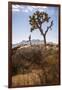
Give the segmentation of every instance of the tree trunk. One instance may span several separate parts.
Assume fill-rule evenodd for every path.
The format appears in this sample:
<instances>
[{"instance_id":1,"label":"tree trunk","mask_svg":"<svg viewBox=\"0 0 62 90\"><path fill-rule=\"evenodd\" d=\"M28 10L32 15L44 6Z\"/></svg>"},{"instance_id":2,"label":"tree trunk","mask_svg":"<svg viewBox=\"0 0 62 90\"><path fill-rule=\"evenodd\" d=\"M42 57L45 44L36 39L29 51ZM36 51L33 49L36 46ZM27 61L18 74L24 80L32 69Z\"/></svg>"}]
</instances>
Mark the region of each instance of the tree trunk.
<instances>
[{"instance_id":1,"label":"tree trunk","mask_svg":"<svg viewBox=\"0 0 62 90\"><path fill-rule=\"evenodd\" d=\"M44 44L46 48L46 35L43 35L44 39Z\"/></svg>"},{"instance_id":2,"label":"tree trunk","mask_svg":"<svg viewBox=\"0 0 62 90\"><path fill-rule=\"evenodd\" d=\"M30 46L31 44L31 39L30 41Z\"/></svg>"},{"instance_id":3,"label":"tree trunk","mask_svg":"<svg viewBox=\"0 0 62 90\"><path fill-rule=\"evenodd\" d=\"M43 33L42 29L39 29L41 33L42 36L43 34L44 41L44 45L46 48L46 34Z\"/></svg>"},{"instance_id":4,"label":"tree trunk","mask_svg":"<svg viewBox=\"0 0 62 90\"><path fill-rule=\"evenodd\" d=\"M31 40L29 40L30 46L31 44Z\"/></svg>"}]
</instances>

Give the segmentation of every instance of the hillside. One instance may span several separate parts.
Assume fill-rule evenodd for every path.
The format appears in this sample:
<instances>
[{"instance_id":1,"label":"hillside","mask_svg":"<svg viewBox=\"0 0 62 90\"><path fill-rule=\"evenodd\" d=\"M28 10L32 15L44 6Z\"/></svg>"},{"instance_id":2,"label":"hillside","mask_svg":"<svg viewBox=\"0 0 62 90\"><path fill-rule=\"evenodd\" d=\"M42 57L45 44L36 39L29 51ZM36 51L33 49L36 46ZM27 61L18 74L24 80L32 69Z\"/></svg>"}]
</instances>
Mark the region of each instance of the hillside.
<instances>
[{"instance_id":1,"label":"hillside","mask_svg":"<svg viewBox=\"0 0 62 90\"><path fill-rule=\"evenodd\" d=\"M12 50L13 54L12 52L12 85L13 87L18 86L33 85L55 85L59 84L59 53L58 55L59 51L58 45L50 45L48 44L46 48L46 50L43 45L31 45L33 46L27 45L28 46L19 47L15 49Z\"/></svg>"}]
</instances>

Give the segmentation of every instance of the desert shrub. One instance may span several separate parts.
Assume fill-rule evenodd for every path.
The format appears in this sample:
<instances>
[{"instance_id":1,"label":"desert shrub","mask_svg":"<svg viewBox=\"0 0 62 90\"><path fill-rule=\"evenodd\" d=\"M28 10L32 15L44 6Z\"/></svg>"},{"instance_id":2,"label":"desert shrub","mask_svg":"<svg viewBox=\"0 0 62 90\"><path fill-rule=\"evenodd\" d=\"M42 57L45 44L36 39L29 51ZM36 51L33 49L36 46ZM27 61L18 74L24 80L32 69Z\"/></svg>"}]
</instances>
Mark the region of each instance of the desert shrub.
<instances>
[{"instance_id":1,"label":"desert shrub","mask_svg":"<svg viewBox=\"0 0 62 90\"><path fill-rule=\"evenodd\" d=\"M23 65L13 64L12 69L12 75L20 74L24 74L25 72L25 67Z\"/></svg>"},{"instance_id":2,"label":"desert shrub","mask_svg":"<svg viewBox=\"0 0 62 90\"><path fill-rule=\"evenodd\" d=\"M12 75L16 75L17 74L17 70L18 66L13 64L12 65Z\"/></svg>"},{"instance_id":3,"label":"desert shrub","mask_svg":"<svg viewBox=\"0 0 62 90\"><path fill-rule=\"evenodd\" d=\"M57 68L56 65L52 65L48 68L51 68L48 70L48 74L47 79L49 84L58 84L59 82L59 73Z\"/></svg>"}]
</instances>

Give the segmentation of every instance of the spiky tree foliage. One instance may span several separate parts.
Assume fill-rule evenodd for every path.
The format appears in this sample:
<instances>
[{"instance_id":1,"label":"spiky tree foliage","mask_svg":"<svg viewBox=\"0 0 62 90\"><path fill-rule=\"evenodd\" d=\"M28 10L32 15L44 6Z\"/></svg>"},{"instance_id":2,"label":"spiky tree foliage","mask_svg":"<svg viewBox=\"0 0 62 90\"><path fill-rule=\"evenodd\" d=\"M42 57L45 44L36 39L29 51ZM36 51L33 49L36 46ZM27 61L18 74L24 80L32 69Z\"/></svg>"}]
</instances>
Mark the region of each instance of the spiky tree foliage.
<instances>
[{"instance_id":1,"label":"spiky tree foliage","mask_svg":"<svg viewBox=\"0 0 62 90\"><path fill-rule=\"evenodd\" d=\"M50 18L46 12L35 11L37 12L33 13L33 15L31 16L29 16L29 22L31 26L31 32L37 29L39 30L44 39L44 44L46 47L46 35L49 30L52 29L53 23L53 19L50 23L50 19L51 17ZM49 23L51 24L48 26L47 26L45 31L43 31L42 26L45 22Z\"/></svg>"}]
</instances>

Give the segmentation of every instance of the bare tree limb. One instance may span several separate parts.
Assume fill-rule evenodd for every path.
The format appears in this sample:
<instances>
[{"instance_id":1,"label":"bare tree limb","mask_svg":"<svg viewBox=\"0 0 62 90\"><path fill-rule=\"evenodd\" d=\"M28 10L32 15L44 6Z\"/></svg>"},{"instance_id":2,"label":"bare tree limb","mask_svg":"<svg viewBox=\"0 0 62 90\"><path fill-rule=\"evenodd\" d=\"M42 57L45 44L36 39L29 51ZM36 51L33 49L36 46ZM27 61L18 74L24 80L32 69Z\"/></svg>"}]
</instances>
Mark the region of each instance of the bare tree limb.
<instances>
[{"instance_id":1,"label":"bare tree limb","mask_svg":"<svg viewBox=\"0 0 62 90\"><path fill-rule=\"evenodd\" d=\"M37 26L39 29L42 35L44 34L42 29L41 26L42 26L41 22L39 26L37 23Z\"/></svg>"},{"instance_id":2,"label":"bare tree limb","mask_svg":"<svg viewBox=\"0 0 62 90\"><path fill-rule=\"evenodd\" d=\"M46 31L45 32L45 36L50 28L51 30L51 28L53 25L53 21L52 19L50 26L48 26Z\"/></svg>"}]
</instances>

